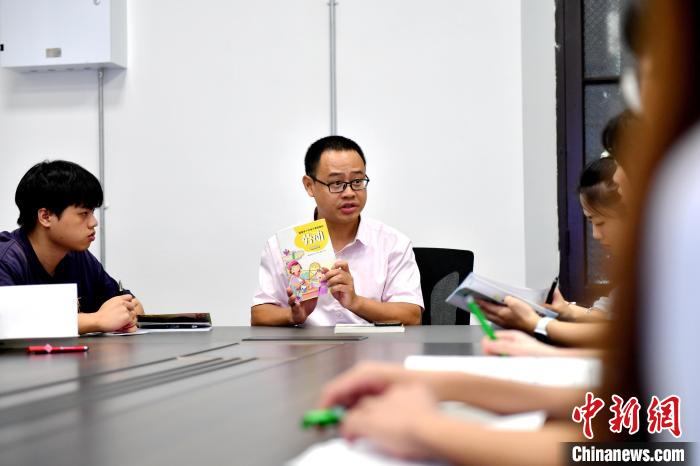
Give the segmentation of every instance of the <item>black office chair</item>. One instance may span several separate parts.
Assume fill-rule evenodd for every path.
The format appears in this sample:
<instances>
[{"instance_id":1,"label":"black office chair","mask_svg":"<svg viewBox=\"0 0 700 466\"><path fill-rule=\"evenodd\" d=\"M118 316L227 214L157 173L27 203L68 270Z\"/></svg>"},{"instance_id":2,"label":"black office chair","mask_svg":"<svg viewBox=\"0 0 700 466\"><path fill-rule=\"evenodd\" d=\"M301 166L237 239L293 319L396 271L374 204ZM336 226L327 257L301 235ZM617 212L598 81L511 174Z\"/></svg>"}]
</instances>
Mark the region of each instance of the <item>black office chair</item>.
<instances>
[{"instance_id":1,"label":"black office chair","mask_svg":"<svg viewBox=\"0 0 700 466\"><path fill-rule=\"evenodd\" d=\"M470 251L464 250L433 248L413 248L417 264L421 277L421 285L424 301L425 309L422 315L422 325L469 325L470 313L444 302L450 293L462 282L473 269L474 254Z\"/></svg>"}]
</instances>

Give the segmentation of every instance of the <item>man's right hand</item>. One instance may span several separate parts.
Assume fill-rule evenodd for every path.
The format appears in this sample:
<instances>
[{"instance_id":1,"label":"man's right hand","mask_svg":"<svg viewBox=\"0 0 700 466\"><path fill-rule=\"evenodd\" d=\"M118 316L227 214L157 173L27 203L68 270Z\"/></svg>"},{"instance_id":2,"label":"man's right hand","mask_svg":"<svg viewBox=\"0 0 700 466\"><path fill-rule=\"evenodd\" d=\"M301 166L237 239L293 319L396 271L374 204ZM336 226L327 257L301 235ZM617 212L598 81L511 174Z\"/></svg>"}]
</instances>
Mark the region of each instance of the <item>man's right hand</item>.
<instances>
[{"instance_id":1,"label":"man's right hand","mask_svg":"<svg viewBox=\"0 0 700 466\"><path fill-rule=\"evenodd\" d=\"M289 286L286 291L288 296L288 303L291 309L292 324L299 325L305 323L308 317L314 310L317 304L318 298L315 298L301 302L298 302L291 288Z\"/></svg>"},{"instance_id":2,"label":"man's right hand","mask_svg":"<svg viewBox=\"0 0 700 466\"><path fill-rule=\"evenodd\" d=\"M133 332L137 329L136 320L135 303L132 295L127 294L113 297L105 302L95 314L97 325L100 331L106 332L117 331Z\"/></svg>"}]
</instances>

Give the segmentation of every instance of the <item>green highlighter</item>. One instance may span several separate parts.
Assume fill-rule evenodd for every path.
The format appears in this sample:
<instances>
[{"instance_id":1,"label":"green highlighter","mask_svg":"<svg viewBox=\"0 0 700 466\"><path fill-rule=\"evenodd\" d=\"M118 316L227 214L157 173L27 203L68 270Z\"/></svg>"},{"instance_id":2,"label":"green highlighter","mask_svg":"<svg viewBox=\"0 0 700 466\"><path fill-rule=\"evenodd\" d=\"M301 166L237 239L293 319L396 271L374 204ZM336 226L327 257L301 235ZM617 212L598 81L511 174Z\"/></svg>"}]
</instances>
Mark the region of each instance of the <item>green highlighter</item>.
<instances>
[{"instance_id":1,"label":"green highlighter","mask_svg":"<svg viewBox=\"0 0 700 466\"><path fill-rule=\"evenodd\" d=\"M482 311L471 295L467 295L466 299L467 305L471 313L475 315L479 321L481 326L483 330L486 334L491 340L496 340L496 336L493 329L490 324L487 320Z\"/></svg>"},{"instance_id":2,"label":"green highlighter","mask_svg":"<svg viewBox=\"0 0 700 466\"><path fill-rule=\"evenodd\" d=\"M307 429L313 427L325 427L339 424L345 413L345 408L338 406L328 409L317 409L306 412L302 419L302 428Z\"/></svg>"}]
</instances>

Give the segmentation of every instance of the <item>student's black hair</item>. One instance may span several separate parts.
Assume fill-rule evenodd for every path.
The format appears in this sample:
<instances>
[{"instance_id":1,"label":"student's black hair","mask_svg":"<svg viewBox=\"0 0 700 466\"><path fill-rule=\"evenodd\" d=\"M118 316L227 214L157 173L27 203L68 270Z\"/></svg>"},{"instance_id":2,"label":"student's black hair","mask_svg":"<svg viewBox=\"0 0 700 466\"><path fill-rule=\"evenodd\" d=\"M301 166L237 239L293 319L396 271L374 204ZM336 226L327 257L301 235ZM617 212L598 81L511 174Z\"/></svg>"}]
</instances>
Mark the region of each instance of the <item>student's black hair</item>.
<instances>
[{"instance_id":1,"label":"student's black hair","mask_svg":"<svg viewBox=\"0 0 700 466\"><path fill-rule=\"evenodd\" d=\"M613 179L618 166L615 160L610 157L604 157L588 164L584 169L581 175L578 190L585 208L590 211L609 216L611 211L619 215L624 213L624 208L619 190L619 186Z\"/></svg>"},{"instance_id":2,"label":"student's black hair","mask_svg":"<svg viewBox=\"0 0 700 466\"><path fill-rule=\"evenodd\" d=\"M620 161L618 157L620 150L620 139L625 129L631 125L636 118L634 114L631 110L627 109L619 114L611 118L606 125L602 133L602 144L605 150L620 164Z\"/></svg>"},{"instance_id":3,"label":"student's black hair","mask_svg":"<svg viewBox=\"0 0 700 466\"><path fill-rule=\"evenodd\" d=\"M91 173L77 164L67 161L57 160L55 161L44 161L35 165L23 176L18 185L15 196L15 202L20 212L17 222L22 229L28 232L33 230L37 222L37 210L45 208L59 217L68 206L77 206L92 209L102 206L103 200L103 191L97 178Z\"/></svg>"},{"instance_id":4,"label":"student's black hair","mask_svg":"<svg viewBox=\"0 0 700 466\"><path fill-rule=\"evenodd\" d=\"M306 175L314 177L322 154L326 151L356 151L366 166L366 160L363 152L359 145L351 139L341 136L334 135L322 138L314 142L308 149L306 153L304 162Z\"/></svg>"}]
</instances>

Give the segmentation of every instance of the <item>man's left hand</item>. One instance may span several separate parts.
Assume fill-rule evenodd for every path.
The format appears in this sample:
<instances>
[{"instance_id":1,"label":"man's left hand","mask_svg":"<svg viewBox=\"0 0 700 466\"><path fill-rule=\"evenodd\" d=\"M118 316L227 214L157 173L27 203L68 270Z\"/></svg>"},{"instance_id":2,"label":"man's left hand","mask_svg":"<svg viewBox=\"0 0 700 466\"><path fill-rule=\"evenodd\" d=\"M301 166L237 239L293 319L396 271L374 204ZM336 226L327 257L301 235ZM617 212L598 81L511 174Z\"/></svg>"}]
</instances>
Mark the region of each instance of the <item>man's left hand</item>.
<instances>
[{"instance_id":1,"label":"man's left hand","mask_svg":"<svg viewBox=\"0 0 700 466\"><path fill-rule=\"evenodd\" d=\"M324 274L324 278L327 282L328 288L334 298L345 308L354 312L361 298L355 292L354 281L349 269L348 262L341 260L335 262L332 269Z\"/></svg>"}]
</instances>

